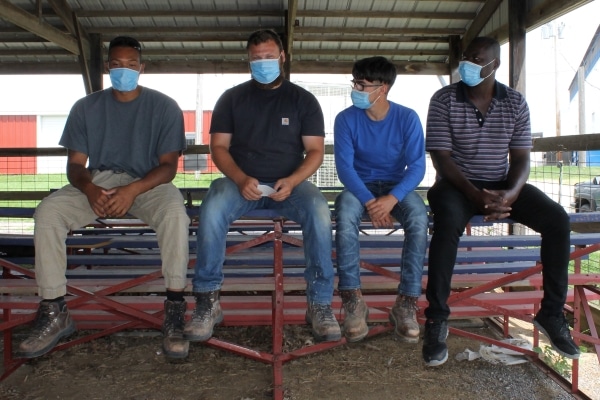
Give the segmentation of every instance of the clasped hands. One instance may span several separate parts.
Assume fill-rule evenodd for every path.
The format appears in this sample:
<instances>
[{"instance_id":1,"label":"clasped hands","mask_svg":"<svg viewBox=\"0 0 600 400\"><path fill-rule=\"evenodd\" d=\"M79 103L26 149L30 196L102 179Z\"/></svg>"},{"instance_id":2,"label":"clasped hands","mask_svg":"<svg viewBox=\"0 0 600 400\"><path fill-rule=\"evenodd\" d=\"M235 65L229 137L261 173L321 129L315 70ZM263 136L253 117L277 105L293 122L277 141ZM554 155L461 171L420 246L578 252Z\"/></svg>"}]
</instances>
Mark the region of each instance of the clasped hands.
<instances>
[{"instance_id":1,"label":"clasped hands","mask_svg":"<svg viewBox=\"0 0 600 400\"><path fill-rule=\"evenodd\" d=\"M378 229L381 228L393 228L393 219L390 213L393 208L399 201L392 195L387 195L380 197L368 201L365 205L366 209L374 228Z\"/></svg>"},{"instance_id":2,"label":"clasped hands","mask_svg":"<svg viewBox=\"0 0 600 400\"><path fill-rule=\"evenodd\" d=\"M95 214L102 218L113 217L121 217L125 215L131 207L135 198L135 196L128 190L127 186L123 186L110 189L105 189L97 186L91 193L87 193L88 200Z\"/></svg>"},{"instance_id":3,"label":"clasped hands","mask_svg":"<svg viewBox=\"0 0 600 400\"><path fill-rule=\"evenodd\" d=\"M483 204L482 211L484 215L484 221L493 221L508 218L512 209L510 205L513 201L510 197L509 192L505 190L493 190L483 189L481 192L481 203Z\"/></svg>"}]
</instances>

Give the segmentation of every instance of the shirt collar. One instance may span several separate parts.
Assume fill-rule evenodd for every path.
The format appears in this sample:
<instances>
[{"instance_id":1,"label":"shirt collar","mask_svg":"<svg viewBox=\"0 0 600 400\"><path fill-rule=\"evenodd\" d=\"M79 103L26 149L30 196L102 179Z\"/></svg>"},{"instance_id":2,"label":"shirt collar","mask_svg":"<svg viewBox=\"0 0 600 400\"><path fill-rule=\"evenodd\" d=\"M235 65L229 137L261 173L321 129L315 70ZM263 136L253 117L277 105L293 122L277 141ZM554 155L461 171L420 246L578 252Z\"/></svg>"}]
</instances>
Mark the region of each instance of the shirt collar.
<instances>
[{"instance_id":1,"label":"shirt collar","mask_svg":"<svg viewBox=\"0 0 600 400\"><path fill-rule=\"evenodd\" d=\"M456 102L466 102L468 98L466 92L467 85L460 81L458 81L456 89ZM507 93L506 86L502 84L495 80L495 87L493 99L500 100L507 98Z\"/></svg>"}]
</instances>

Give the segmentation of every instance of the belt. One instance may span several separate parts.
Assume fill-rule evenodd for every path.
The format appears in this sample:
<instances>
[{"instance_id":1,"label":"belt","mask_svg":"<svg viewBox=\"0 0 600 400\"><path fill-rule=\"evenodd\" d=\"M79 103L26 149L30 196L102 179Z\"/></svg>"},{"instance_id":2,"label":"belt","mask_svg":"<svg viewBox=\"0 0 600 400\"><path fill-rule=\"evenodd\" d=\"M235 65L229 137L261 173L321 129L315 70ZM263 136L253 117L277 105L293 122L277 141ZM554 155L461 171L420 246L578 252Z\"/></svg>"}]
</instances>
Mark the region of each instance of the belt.
<instances>
[{"instance_id":1,"label":"belt","mask_svg":"<svg viewBox=\"0 0 600 400\"><path fill-rule=\"evenodd\" d=\"M111 171L116 174L119 174L126 173L126 171L122 169L116 168L98 168L94 169L94 170L102 172L105 171Z\"/></svg>"}]
</instances>

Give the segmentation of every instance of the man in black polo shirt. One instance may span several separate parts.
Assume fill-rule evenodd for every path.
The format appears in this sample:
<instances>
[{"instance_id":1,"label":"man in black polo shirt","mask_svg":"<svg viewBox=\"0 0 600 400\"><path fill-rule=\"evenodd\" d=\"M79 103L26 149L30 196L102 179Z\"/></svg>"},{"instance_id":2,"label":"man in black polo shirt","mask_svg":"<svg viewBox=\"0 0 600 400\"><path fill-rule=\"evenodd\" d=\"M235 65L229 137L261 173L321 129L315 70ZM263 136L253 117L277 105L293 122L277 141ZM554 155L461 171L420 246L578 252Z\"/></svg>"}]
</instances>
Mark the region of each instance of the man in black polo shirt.
<instances>
[{"instance_id":1,"label":"man in black polo shirt","mask_svg":"<svg viewBox=\"0 0 600 400\"><path fill-rule=\"evenodd\" d=\"M326 199L316 186L307 180L322 164L324 153L324 120L321 107L313 94L285 79L283 72L285 53L279 35L271 30L259 30L251 34L247 42L248 59L252 79L225 91L216 103L212 116L210 146L212 159L224 176L213 181L200 209L197 236L197 260L192 283L196 304L191 320L184 327L184 337L191 341L203 342L210 339L215 325L224 321L220 301L220 290L224 280L223 267L227 234L230 223L254 209L274 209L281 215L300 224L303 234L307 307L305 318L312 328L313 335L317 341L337 341L341 339L341 331L331 306L334 288L334 270L331 256L332 250L331 214Z\"/></svg>"},{"instance_id":2,"label":"man in black polo shirt","mask_svg":"<svg viewBox=\"0 0 600 400\"><path fill-rule=\"evenodd\" d=\"M442 88L433 95L429 107L426 132L426 145L437 173L436 181L428 193L429 204L434 215L434 231L429 251L428 281L426 293L429 305L425 312L426 320L422 355L427 366L439 366L448 359L446 340L448 332L447 319L450 313L447 303L451 288L451 279L456 258L458 241L471 217L476 214L483 214L485 220L492 221L507 217L528 226L542 235L541 258L543 265L543 297L540 310L533 319L534 325L549 338L554 349L563 356L574 359L579 357L579 350L573 341L563 311L567 292L570 243L570 226L568 216L562 207L534 186L526 183L530 170L530 150L532 146L529 111L524 97L518 92L496 81L495 72L500 64L500 46L494 38L478 37L465 50L459 69L462 81Z\"/></svg>"}]
</instances>

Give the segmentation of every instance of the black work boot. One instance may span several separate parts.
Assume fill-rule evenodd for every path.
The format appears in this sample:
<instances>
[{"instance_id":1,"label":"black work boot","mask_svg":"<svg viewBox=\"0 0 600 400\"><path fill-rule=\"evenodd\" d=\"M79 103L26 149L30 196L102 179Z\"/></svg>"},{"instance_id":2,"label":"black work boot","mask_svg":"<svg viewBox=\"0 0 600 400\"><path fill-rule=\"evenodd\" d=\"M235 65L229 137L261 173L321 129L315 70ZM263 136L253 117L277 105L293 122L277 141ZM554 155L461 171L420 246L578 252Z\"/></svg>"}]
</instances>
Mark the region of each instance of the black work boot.
<instances>
[{"instance_id":1,"label":"black work boot","mask_svg":"<svg viewBox=\"0 0 600 400\"><path fill-rule=\"evenodd\" d=\"M163 336L163 351L166 356L172 358L179 359L187 357L189 349L189 342L184 339L183 332L185 321L185 315L187 307L186 301L175 301L165 300L164 305L164 320L162 328Z\"/></svg>"},{"instance_id":2,"label":"black work boot","mask_svg":"<svg viewBox=\"0 0 600 400\"><path fill-rule=\"evenodd\" d=\"M305 318L306 322L312 326L312 332L316 341L337 341L341 339L341 330L332 310L331 305L326 305L313 303L309 303Z\"/></svg>"},{"instance_id":3,"label":"black work boot","mask_svg":"<svg viewBox=\"0 0 600 400\"><path fill-rule=\"evenodd\" d=\"M62 338L70 335L76 331L75 323L70 316L65 300L57 302L55 301L44 300L41 301L29 335L19 346L16 355L23 358L33 358L41 356L49 352L58 342Z\"/></svg>"},{"instance_id":4,"label":"black work boot","mask_svg":"<svg viewBox=\"0 0 600 400\"><path fill-rule=\"evenodd\" d=\"M369 332L367 321L369 311L360 289L356 289L352 290L340 290L340 294L344 311L343 332L348 342L354 342L362 340Z\"/></svg>"},{"instance_id":5,"label":"black work boot","mask_svg":"<svg viewBox=\"0 0 600 400\"><path fill-rule=\"evenodd\" d=\"M562 312L557 315L551 315L541 310L533 319L533 325L548 338L554 350L561 355L570 359L578 359L580 355L580 350L573 340L570 332L569 325L563 313Z\"/></svg>"},{"instance_id":6,"label":"black work boot","mask_svg":"<svg viewBox=\"0 0 600 400\"><path fill-rule=\"evenodd\" d=\"M220 290L207 292L194 293L196 300L196 306L192 314L191 320L186 323L183 333L185 339L196 342L197 341L201 342L206 341L212 336L214 326L223 321L223 315L220 304Z\"/></svg>"}]
</instances>

